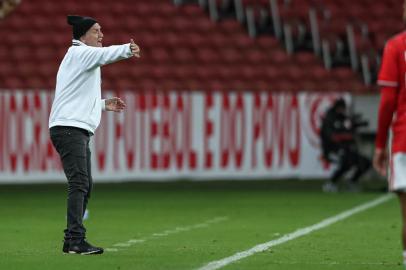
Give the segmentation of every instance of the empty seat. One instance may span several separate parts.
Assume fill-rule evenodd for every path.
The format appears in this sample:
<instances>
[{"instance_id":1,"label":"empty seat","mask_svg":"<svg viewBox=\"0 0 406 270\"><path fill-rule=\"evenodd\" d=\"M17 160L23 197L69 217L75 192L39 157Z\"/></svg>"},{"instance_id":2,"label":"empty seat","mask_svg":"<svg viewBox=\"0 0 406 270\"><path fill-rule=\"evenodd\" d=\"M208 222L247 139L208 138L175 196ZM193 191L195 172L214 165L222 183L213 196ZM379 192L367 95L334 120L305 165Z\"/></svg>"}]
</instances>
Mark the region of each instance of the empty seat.
<instances>
[{"instance_id":1,"label":"empty seat","mask_svg":"<svg viewBox=\"0 0 406 270\"><path fill-rule=\"evenodd\" d=\"M37 0L33 1L22 1L21 6L5 20L0 23L0 35L6 37L0 45L0 82L8 87L39 88L43 87L54 88L55 78L59 63L71 44L71 28L66 22L66 14L72 13L85 14L96 17L99 21L105 34L104 45L127 43L132 37L141 47L141 58L120 62L112 66L103 67L102 88L125 90L144 90L186 88L190 87L211 90L268 90L291 91L303 89L316 89L327 80L335 90L344 87L339 81L344 81L359 88L354 82L361 82L350 69L327 72L313 53L300 53L288 56L280 42L274 37L263 35L255 39L250 38L243 27L233 17L216 22L211 21L207 13L195 3L176 6L168 0L140 0L135 4L131 0L113 1L101 0L96 3L91 1L85 5L77 1L58 2L47 0ZM346 15L337 9L345 3L341 0L335 4L333 0L277 0L283 22L301 20L308 28L308 11L311 6L323 6L327 9L335 10L339 17L326 20L321 28L322 38L327 38L332 34L336 36L345 32L348 16L361 16L367 20L370 14L358 5ZM389 28L397 28L396 19L387 18L378 25L372 25L370 29L387 33ZM242 0L244 6L260 7L266 11L270 10L269 0ZM375 5L386 10L392 9L395 3L389 4L385 1ZM370 9L371 18L381 18L383 11ZM381 44L384 37L379 32L376 36L376 43ZM376 46L375 42L367 46Z\"/></svg>"}]
</instances>

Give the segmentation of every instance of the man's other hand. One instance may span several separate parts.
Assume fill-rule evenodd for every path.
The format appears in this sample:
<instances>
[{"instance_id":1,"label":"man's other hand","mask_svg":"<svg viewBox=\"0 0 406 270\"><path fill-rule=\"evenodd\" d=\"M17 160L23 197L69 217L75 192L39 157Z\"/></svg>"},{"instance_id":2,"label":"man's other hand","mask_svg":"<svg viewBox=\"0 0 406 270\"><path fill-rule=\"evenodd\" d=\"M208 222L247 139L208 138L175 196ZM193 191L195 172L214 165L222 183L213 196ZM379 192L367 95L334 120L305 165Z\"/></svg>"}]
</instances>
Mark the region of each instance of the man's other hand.
<instances>
[{"instance_id":1,"label":"man's other hand","mask_svg":"<svg viewBox=\"0 0 406 270\"><path fill-rule=\"evenodd\" d=\"M121 112L126 107L126 103L125 105L124 101L117 97L113 97L113 98L105 100L105 105L106 111L108 111Z\"/></svg>"},{"instance_id":2,"label":"man's other hand","mask_svg":"<svg viewBox=\"0 0 406 270\"><path fill-rule=\"evenodd\" d=\"M138 58L140 57L140 50L139 46L135 43L133 39L131 39L130 48L133 55Z\"/></svg>"},{"instance_id":3,"label":"man's other hand","mask_svg":"<svg viewBox=\"0 0 406 270\"><path fill-rule=\"evenodd\" d=\"M377 148L375 151L373 159L373 165L376 171L383 176L386 176L387 164L388 160L386 150Z\"/></svg>"}]
</instances>

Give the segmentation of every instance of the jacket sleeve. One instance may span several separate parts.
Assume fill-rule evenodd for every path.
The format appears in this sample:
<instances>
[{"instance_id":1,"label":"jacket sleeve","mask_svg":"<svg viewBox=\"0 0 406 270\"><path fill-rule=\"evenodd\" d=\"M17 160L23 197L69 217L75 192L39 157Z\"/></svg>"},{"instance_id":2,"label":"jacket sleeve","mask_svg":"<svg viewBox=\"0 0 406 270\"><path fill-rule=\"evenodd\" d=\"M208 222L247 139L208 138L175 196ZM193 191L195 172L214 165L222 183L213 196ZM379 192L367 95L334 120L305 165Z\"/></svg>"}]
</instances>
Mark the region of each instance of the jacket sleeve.
<instances>
[{"instance_id":1,"label":"jacket sleeve","mask_svg":"<svg viewBox=\"0 0 406 270\"><path fill-rule=\"evenodd\" d=\"M381 67L378 76L378 80L377 82L379 86L384 87L398 87L399 85L398 79L401 74L400 73L398 61L403 58L402 57L393 45L390 40L385 46L382 61Z\"/></svg>"},{"instance_id":2,"label":"jacket sleeve","mask_svg":"<svg viewBox=\"0 0 406 270\"><path fill-rule=\"evenodd\" d=\"M332 129L331 122L330 118L331 118L329 113L327 113L322 120L322 123L320 131L320 135L322 151L323 158L327 160L328 161L330 161L329 155L331 151L332 142L331 141L331 137Z\"/></svg>"},{"instance_id":3,"label":"jacket sleeve","mask_svg":"<svg viewBox=\"0 0 406 270\"><path fill-rule=\"evenodd\" d=\"M125 59L129 58L133 56L130 49L130 44L124 44L122 45L115 45L107 47L92 47L90 46L82 47L80 52L78 56L79 56L81 62L86 70L92 69L98 67L119 61Z\"/></svg>"},{"instance_id":4,"label":"jacket sleeve","mask_svg":"<svg viewBox=\"0 0 406 270\"><path fill-rule=\"evenodd\" d=\"M386 147L389 129L392 122L394 113L396 109L396 104L398 97L398 93L397 88L389 87L382 87L381 92L381 97L378 114L378 118L377 133L375 141L375 146L379 149L383 149Z\"/></svg>"}]
</instances>

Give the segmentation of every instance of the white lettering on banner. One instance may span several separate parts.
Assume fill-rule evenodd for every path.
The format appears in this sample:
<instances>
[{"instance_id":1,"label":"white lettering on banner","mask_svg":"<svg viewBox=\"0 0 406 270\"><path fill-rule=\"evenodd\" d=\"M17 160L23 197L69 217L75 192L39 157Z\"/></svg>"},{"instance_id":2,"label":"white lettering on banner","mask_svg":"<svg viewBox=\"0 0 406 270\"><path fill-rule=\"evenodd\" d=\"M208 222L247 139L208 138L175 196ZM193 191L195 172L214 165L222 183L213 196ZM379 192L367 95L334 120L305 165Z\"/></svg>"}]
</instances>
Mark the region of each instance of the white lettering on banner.
<instances>
[{"instance_id":1,"label":"white lettering on banner","mask_svg":"<svg viewBox=\"0 0 406 270\"><path fill-rule=\"evenodd\" d=\"M301 119L299 109L299 104L297 95L265 95L255 94L253 101L253 108L252 131L253 143L251 165L252 168L256 168L261 165L257 162L261 159L259 155L263 155L262 159L266 168L270 169L275 165L280 168L288 163L288 166L294 168L298 167L300 162L301 140Z\"/></svg>"},{"instance_id":2,"label":"white lettering on banner","mask_svg":"<svg viewBox=\"0 0 406 270\"><path fill-rule=\"evenodd\" d=\"M53 150L52 145L49 139L48 124L48 118L50 110L49 106L51 99L45 92L41 93L37 92L14 92L6 91L0 93L0 122L1 126L0 133L0 179L2 180L3 176L14 177L26 176L34 172L41 174L51 171L61 169L59 158Z\"/></svg>"},{"instance_id":3,"label":"white lettering on banner","mask_svg":"<svg viewBox=\"0 0 406 270\"><path fill-rule=\"evenodd\" d=\"M208 170L209 169L213 167L214 153L214 149L211 148L214 132L214 121L213 116L212 109L214 106L214 100L213 96L211 92L208 92L205 97L204 106L204 119L203 123L204 137L204 148L203 152L204 156L204 169Z\"/></svg>"},{"instance_id":4,"label":"white lettering on banner","mask_svg":"<svg viewBox=\"0 0 406 270\"><path fill-rule=\"evenodd\" d=\"M244 100L241 93L239 93L235 96L224 93L222 95L220 121L220 155L221 159L220 164L221 168L226 168L233 164L235 169L239 170L242 166L242 161L244 152L244 148L246 136L245 119L244 104Z\"/></svg>"},{"instance_id":5,"label":"white lettering on banner","mask_svg":"<svg viewBox=\"0 0 406 270\"><path fill-rule=\"evenodd\" d=\"M334 94L277 94L269 92L192 92L188 91L168 92L149 91L151 92L126 92L119 94L128 104L124 113L114 113L104 112L100 125L92 141L93 174L96 181L113 181L147 179L154 180L187 178L194 179L235 179L301 177L326 177L330 169L321 162L318 135L321 116L338 95ZM48 119L51 107L52 93L44 91L1 91L0 96L0 182L18 182L65 181L59 158L49 138ZM111 97L114 93L108 92L104 97Z\"/></svg>"}]
</instances>

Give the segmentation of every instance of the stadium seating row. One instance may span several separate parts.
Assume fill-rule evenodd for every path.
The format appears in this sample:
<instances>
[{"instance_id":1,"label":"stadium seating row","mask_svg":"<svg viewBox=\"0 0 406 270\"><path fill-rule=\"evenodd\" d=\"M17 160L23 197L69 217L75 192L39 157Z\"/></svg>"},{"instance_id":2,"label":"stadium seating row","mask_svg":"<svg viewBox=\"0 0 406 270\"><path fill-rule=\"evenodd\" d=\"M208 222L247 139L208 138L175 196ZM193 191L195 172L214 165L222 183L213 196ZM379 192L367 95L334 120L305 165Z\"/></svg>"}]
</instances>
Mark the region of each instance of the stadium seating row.
<instances>
[{"instance_id":1,"label":"stadium seating row","mask_svg":"<svg viewBox=\"0 0 406 270\"><path fill-rule=\"evenodd\" d=\"M364 92L368 90L357 76L347 68L328 71L324 69L320 60L310 53L299 53L289 56L276 38L271 36L261 36L255 39L250 38L243 27L235 19L223 20L217 23L211 21L203 9L196 4L176 6L168 0L139 0L135 6L126 0L112 2L105 0L82 5L81 1L72 1L58 2L47 0L38 0L34 2L25 0L16 10L0 23L0 35L7 38L0 45L0 88L38 88L53 89L58 65L70 44L70 29L66 22L66 14L73 13L84 14L96 17L100 22L105 35L104 44L126 43L133 37L142 49L142 56L140 60L128 61L103 69L103 87L118 89L171 89L184 88L208 90L214 88L218 89L285 90L336 90ZM269 1L261 1L262 6ZM309 2L301 0L304 5Z\"/></svg>"}]
</instances>

